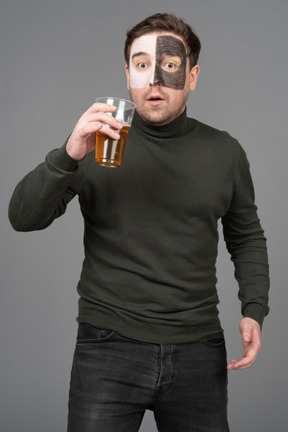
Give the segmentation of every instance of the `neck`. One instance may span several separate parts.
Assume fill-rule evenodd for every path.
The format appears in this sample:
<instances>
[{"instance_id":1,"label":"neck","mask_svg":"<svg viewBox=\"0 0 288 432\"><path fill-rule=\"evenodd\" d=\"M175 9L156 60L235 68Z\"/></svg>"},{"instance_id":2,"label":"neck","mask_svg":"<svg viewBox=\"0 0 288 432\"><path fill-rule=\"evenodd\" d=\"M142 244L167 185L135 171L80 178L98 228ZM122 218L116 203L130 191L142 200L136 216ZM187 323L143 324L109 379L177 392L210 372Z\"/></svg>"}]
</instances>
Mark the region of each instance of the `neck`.
<instances>
[{"instance_id":1,"label":"neck","mask_svg":"<svg viewBox=\"0 0 288 432\"><path fill-rule=\"evenodd\" d=\"M186 108L184 105L179 112L170 116L170 117L168 116L162 121L157 120L153 121L152 119L152 121L143 117L138 113L139 117L148 125L155 127L162 127L170 124L171 123L181 115L186 109ZM136 110L137 112L137 107Z\"/></svg>"},{"instance_id":2,"label":"neck","mask_svg":"<svg viewBox=\"0 0 288 432\"><path fill-rule=\"evenodd\" d=\"M187 122L186 107L183 112L176 118L167 124L159 125L159 123L155 124L149 123L140 117L136 110L134 117L132 125L140 129L143 134L159 138L167 138L179 136L184 135L187 131Z\"/></svg>"}]
</instances>

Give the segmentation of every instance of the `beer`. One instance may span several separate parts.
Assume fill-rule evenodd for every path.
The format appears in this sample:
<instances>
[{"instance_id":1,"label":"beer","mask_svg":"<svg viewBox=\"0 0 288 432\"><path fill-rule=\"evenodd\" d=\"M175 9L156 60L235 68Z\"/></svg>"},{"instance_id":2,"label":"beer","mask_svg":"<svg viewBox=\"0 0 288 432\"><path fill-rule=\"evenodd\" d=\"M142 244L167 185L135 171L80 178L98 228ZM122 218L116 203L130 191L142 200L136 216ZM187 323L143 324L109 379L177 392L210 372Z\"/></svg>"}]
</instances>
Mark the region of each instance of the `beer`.
<instances>
[{"instance_id":1,"label":"beer","mask_svg":"<svg viewBox=\"0 0 288 432\"><path fill-rule=\"evenodd\" d=\"M96 164L103 166L110 167L120 167L123 154L129 130L130 130L130 125L126 125L124 124L123 128L117 132L121 135L119 140L115 140L100 132L96 132L96 137L95 160Z\"/></svg>"}]
</instances>

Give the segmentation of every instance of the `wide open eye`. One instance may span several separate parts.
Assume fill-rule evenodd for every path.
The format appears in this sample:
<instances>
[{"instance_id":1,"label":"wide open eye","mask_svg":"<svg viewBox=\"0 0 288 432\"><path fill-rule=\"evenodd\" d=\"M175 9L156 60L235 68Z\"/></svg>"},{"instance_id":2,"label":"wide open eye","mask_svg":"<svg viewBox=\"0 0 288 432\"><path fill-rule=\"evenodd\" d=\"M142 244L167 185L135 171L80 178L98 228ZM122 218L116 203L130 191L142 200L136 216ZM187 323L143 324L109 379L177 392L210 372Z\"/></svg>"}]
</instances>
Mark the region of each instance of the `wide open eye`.
<instances>
[{"instance_id":1,"label":"wide open eye","mask_svg":"<svg viewBox=\"0 0 288 432\"><path fill-rule=\"evenodd\" d=\"M136 64L136 68L141 71L145 70L149 67L148 63L144 62L140 62Z\"/></svg>"},{"instance_id":2,"label":"wide open eye","mask_svg":"<svg viewBox=\"0 0 288 432\"><path fill-rule=\"evenodd\" d=\"M169 61L167 61L163 63L162 66L163 69L170 72L174 72L178 69L178 65L173 62Z\"/></svg>"}]
</instances>

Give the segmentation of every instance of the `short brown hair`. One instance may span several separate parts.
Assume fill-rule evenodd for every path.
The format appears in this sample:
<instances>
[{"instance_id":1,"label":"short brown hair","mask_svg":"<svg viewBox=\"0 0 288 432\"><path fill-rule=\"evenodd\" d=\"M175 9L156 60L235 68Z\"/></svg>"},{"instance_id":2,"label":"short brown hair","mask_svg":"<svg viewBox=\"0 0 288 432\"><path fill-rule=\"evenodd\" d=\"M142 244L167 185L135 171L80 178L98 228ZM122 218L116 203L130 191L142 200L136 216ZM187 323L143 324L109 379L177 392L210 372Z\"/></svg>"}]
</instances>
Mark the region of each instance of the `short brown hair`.
<instances>
[{"instance_id":1,"label":"short brown hair","mask_svg":"<svg viewBox=\"0 0 288 432\"><path fill-rule=\"evenodd\" d=\"M129 65L130 48L135 39L145 34L159 31L173 33L183 38L186 44L191 68L197 64L198 59L201 48L201 44L199 39L195 32L191 28L190 26L181 19L172 14L164 13L158 13L148 17L127 31L127 36L124 49L124 54L127 64Z\"/></svg>"}]
</instances>

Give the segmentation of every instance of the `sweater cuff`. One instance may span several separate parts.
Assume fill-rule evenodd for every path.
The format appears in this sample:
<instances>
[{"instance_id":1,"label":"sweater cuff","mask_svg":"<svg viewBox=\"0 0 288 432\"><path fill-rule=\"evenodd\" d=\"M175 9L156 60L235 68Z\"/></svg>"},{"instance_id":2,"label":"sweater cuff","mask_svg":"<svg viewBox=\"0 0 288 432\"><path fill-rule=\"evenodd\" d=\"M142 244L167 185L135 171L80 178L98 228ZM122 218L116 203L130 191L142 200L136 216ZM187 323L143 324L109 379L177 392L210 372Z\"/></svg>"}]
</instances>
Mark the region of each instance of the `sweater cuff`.
<instances>
[{"instance_id":1,"label":"sweater cuff","mask_svg":"<svg viewBox=\"0 0 288 432\"><path fill-rule=\"evenodd\" d=\"M74 172L78 167L78 163L75 159L71 158L67 152L66 147L67 139L66 141L62 147L49 153L48 158L50 163L59 170L67 172Z\"/></svg>"},{"instance_id":2,"label":"sweater cuff","mask_svg":"<svg viewBox=\"0 0 288 432\"><path fill-rule=\"evenodd\" d=\"M259 304L253 303L251 303L246 306L243 313L243 317L248 317L253 319L258 322L261 328L262 328L264 319L267 314L264 307Z\"/></svg>"}]
</instances>

